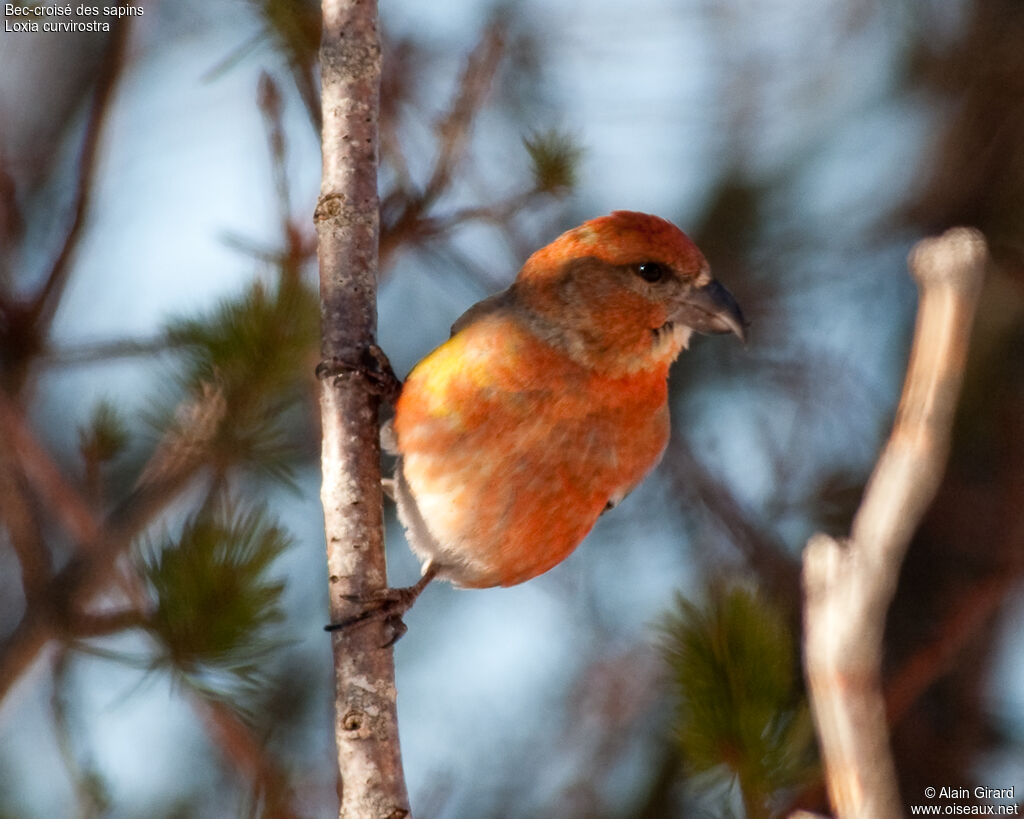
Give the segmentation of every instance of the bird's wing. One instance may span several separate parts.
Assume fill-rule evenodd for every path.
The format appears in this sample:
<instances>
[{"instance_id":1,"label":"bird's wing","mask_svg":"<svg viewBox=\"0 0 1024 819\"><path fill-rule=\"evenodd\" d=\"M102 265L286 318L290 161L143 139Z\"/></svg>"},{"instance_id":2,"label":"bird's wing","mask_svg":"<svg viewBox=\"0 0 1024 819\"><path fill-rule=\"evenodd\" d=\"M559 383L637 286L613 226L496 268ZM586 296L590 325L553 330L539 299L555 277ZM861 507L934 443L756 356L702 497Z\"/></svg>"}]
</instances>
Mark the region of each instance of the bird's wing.
<instances>
[{"instance_id":1,"label":"bird's wing","mask_svg":"<svg viewBox=\"0 0 1024 819\"><path fill-rule=\"evenodd\" d=\"M512 297L511 288L484 299L472 306L457 319L451 327L451 335L453 336L471 324L486 316L503 310L509 303Z\"/></svg>"}]
</instances>

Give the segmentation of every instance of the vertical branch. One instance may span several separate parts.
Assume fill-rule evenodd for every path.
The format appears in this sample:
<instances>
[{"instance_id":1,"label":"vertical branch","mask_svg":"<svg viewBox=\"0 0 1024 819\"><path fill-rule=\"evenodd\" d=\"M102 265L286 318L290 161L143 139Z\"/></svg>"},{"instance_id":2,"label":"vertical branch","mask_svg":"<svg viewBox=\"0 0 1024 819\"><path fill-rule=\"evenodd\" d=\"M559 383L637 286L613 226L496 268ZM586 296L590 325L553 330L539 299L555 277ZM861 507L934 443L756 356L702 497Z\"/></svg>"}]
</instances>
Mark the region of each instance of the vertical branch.
<instances>
[{"instance_id":1,"label":"vertical branch","mask_svg":"<svg viewBox=\"0 0 1024 819\"><path fill-rule=\"evenodd\" d=\"M920 303L909 366L893 430L868 484L848 541L841 542L819 533L810 540L804 555L805 617L805 660L813 711L823 751L829 795L839 817L894 817L903 814L890 749L880 674L885 617L909 541L938 488L948 451L949 437L963 373L971 327L986 260L985 240L976 232L960 228L917 244L910 257L910 267L919 287Z\"/></svg>"},{"instance_id":2,"label":"vertical branch","mask_svg":"<svg viewBox=\"0 0 1024 819\"><path fill-rule=\"evenodd\" d=\"M337 622L353 615L353 601L364 600L386 587L379 457L378 400L362 366L373 343L376 327L376 272L378 260L379 207L376 183L379 114L380 50L375 0L323 0L324 25L321 44L323 181L315 216L319 244L322 338L321 390L323 483L321 495L325 520L331 620ZM335 730L340 780L340 817L399 819L409 813L398 743L393 658L380 622L371 622L356 628L334 632L333 643L336 696Z\"/></svg>"}]
</instances>

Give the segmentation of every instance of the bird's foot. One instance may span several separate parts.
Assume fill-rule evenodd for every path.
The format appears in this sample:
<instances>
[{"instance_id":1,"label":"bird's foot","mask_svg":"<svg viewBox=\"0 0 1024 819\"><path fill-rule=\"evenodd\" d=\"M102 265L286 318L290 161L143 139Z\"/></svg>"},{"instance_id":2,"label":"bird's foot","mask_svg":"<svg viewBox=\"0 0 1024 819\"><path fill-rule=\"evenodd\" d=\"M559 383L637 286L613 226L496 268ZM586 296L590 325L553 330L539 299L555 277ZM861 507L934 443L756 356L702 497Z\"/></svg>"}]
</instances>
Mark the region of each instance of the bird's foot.
<instances>
[{"instance_id":1,"label":"bird's foot","mask_svg":"<svg viewBox=\"0 0 1024 819\"><path fill-rule=\"evenodd\" d=\"M337 357L333 357L322 360L316 368L316 374L319 379L343 376L352 373L358 373L364 377L372 391L390 403L394 403L401 391L402 383L397 377L384 351L376 344L371 344L361 350L359 362Z\"/></svg>"},{"instance_id":2,"label":"bird's foot","mask_svg":"<svg viewBox=\"0 0 1024 819\"><path fill-rule=\"evenodd\" d=\"M430 564L418 582L411 586L378 590L367 597L343 594L342 599L352 603L363 604L363 610L357 614L325 626L325 631L345 631L363 624L384 619L385 626L390 634L382 648L390 647L406 633L407 627L402 619L404 614L410 609L424 589L437 574L434 564Z\"/></svg>"}]
</instances>

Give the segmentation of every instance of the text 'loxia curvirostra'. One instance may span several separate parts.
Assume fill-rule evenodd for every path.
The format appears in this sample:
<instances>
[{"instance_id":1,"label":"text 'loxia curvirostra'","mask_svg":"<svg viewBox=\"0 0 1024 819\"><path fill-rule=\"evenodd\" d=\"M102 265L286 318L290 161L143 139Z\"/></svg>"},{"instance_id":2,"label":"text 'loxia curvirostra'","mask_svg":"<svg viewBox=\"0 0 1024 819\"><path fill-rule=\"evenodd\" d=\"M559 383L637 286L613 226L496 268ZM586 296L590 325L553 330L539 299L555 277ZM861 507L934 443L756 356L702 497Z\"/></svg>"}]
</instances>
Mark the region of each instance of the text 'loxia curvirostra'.
<instances>
[{"instance_id":1,"label":"text 'loxia curvirostra'","mask_svg":"<svg viewBox=\"0 0 1024 819\"><path fill-rule=\"evenodd\" d=\"M659 461L669 438L667 372L694 332L745 335L743 315L730 293L711 277L708 263L693 242L673 224L650 214L618 211L568 231L529 258L511 287L471 307L453 326L451 338L423 359L408 376L397 402L394 423L398 455L394 487L399 513L413 550L424 562L425 580L436 575L464 587L512 586L537 576L566 558L590 531L599 516L629 493Z\"/></svg>"}]
</instances>

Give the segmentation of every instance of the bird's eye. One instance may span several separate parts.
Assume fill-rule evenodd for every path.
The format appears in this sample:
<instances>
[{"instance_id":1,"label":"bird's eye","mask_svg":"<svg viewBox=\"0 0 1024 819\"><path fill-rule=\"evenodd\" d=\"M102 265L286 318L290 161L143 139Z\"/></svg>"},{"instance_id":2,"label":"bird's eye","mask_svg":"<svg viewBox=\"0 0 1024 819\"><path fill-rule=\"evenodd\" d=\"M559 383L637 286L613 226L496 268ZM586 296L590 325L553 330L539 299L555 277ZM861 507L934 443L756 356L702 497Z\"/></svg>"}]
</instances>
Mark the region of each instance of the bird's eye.
<instances>
[{"instance_id":1,"label":"bird's eye","mask_svg":"<svg viewBox=\"0 0 1024 819\"><path fill-rule=\"evenodd\" d=\"M636 273L646 281L652 283L660 281L668 277L669 271L666 265L656 262L645 262L636 266Z\"/></svg>"}]
</instances>

